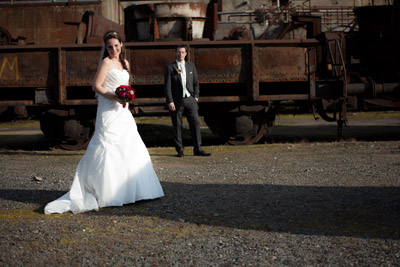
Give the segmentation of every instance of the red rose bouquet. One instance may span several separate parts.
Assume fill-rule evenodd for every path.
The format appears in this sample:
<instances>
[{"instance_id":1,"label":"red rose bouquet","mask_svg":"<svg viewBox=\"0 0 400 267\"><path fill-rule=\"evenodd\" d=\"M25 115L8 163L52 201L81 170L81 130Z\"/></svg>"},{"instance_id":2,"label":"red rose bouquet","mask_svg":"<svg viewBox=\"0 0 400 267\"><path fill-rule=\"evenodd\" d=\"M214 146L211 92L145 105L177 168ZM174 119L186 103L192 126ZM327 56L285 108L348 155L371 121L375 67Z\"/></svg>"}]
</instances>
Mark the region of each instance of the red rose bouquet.
<instances>
[{"instance_id":1,"label":"red rose bouquet","mask_svg":"<svg viewBox=\"0 0 400 267\"><path fill-rule=\"evenodd\" d=\"M135 91L131 86L127 85L122 85L118 87L115 92L117 97L122 100L124 101L123 107L125 108L126 107L126 103L134 100L135 98Z\"/></svg>"}]
</instances>

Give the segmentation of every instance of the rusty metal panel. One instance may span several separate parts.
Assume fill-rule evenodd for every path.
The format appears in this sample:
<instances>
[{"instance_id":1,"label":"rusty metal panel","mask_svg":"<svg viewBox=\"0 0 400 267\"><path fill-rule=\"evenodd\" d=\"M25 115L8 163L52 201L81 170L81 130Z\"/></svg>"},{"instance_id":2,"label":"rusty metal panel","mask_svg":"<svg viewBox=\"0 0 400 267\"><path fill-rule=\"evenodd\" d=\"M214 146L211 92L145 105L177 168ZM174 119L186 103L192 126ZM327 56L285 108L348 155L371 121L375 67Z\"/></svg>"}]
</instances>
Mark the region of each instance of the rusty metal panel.
<instances>
[{"instance_id":1,"label":"rusty metal panel","mask_svg":"<svg viewBox=\"0 0 400 267\"><path fill-rule=\"evenodd\" d=\"M260 101L277 101L296 100L309 100L309 95L307 94L284 94L280 95L262 95L258 96L253 100Z\"/></svg>"},{"instance_id":2,"label":"rusty metal panel","mask_svg":"<svg viewBox=\"0 0 400 267\"><path fill-rule=\"evenodd\" d=\"M103 44L103 36L107 31L112 30L117 31L121 37L122 41L125 41L125 37L124 26L107 19L99 15L98 15L91 11L88 11L84 14L83 21L87 18L88 22L86 32L87 32L86 41L88 43L96 43Z\"/></svg>"},{"instance_id":3,"label":"rusty metal panel","mask_svg":"<svg viewBox=\"0 0 400 267\"><path fill-rule=\"evenodd\" d=\"M259 77L261 82L292 81L308 81L307 48L286 46L282 47L272 47L259 47L257 48L259 64Z\"/></svg>"},{"instance_id":4,"label":"rusty metal panel","mask_svg":"<svg viewBox=\"0 0 400 267\"><path fill-rule=\"evenodd\" d=\"M81 21L82 17L86 10L91 10L99 14L103 14L100 0L98 3L83 5L77 5L71 4L65 5L28 5L15 7L14 5L4 7L0 6L0 23L1 27L7 29L12 36L18 36L22 37L25 44L35 44L39 45L50 44L71 44L76 43L78 25Z\"/></svg>"},{"instance_id":5,"label":"rusty metal panel","mask_svg":"<svg viewBox=\"0 0 400 267\"><path fill-rule=\"evenodd\" d=\"M257 49L253 42L251 49L251 75L250 73L251 79L248 80L247 94L250 98L252 100L256 99L257 95L258 97L260 93L259 78L259 67L258 69L259 63L259 58L257 54Z\"/></svg>"},{"instance_id":6,"label":"rusty metal panel","mask_svg":"<svg viewBox=\"0 0 400 267\"><path fill-rule=\"evenodd\" d=\"M204 25L206 20L207 4L203 3L164 3L160 2L158 3L132 5L126 8L125 16L127 25L135 25L129 28L127 35L130 41L138 39L139 40L170 40L177 39L188 40L201 39L203 36Z\"/></svg>"},{"instance_id":7,"label":"rusty metal panel","mask_svg":"<svg viewBox=\"0 0 400 267\"><path fill-rule=\"evenodd\" d=\"M27 49L14 49L12 50L2 50L0 54L0 87L57 87L57 49L37 49L33 50Z\"/></svg>"},{"instance_id":8,"label":"rusty metal panel","mask_svg":"<svg viewBox=\"0 0 400 267\"><path fill-rule=\"evenodd\" d=\"M247 51L246 46L230 47L217 46L215 47L198 47L194 49L194 60L199 76L199 81L202 83L242 83L246 82L246 75L248 66Z\"/></svg>"},{"instance_id":9,"label":"rusty metal panel","mask_svg":"<svg viewBox=\"0 0 400 267\"><path fill-rule=\"evenodd\" d=\"M308 62L307 60L309 73L310 84L309 82L310 90L310 99L312 99L316 97L316 81L317 61L317 55L318 51L317 48L309 48L308 53Z\"/></svg>"},{"instance_id":10,"label":"rusty metal panel","mask_svg":"<svg viewBox=\"0 0 400 267\"><path fill-rule=\"evenodd\" d=\"M29 106L33 105L34 102L30 100L12 100L10 101L0 101L0 106Z\"/></svg>"},{"instance_id":11,"label":"rusty metal panel","mask_svg":"<svg viewBox=\"0 0 400 267\"><path fill-rule=\"evenodd\" d=\"M67 100L65 104L70 105L96 105L98 103L97 99L84 99L82 100Z\"/></svg>"},{"instance_id":12,"label":"rusty metal panel","mask_svg":"<svg viewBox=\"0 0 400 267\"><path fill-rule=\"evenodd\" d=\"M164 68L175 60L175 47L162 47L132 48L129 49L129 53L127 58L130 63L133 76L133 84L141 85L164 84Z\"/></svg>"},{"instance_id":13,"label":"rusty metal panel","mask_svg":"<svg viewBox=\"0 0 400 267\"><path fill-rule=\"evenodd\" d=\"M91 86L96 72L100 54L99 48L94 48L90 49L86 48L82 48L80 49L66 50L66 86Z\"/></svg>"},{"instance_id":14,"label":"rusty metal panel","mask_svg":"<svg viewBox=\"0 0 400 267\"><path fill-rule=\"evenodd\" d=\"M66 100L66 72L65 68L66 68L65 64L66 60L66 54L64 49L58 48L58 92L58 103L65 104Z\"/></svg>"}]
</instances>

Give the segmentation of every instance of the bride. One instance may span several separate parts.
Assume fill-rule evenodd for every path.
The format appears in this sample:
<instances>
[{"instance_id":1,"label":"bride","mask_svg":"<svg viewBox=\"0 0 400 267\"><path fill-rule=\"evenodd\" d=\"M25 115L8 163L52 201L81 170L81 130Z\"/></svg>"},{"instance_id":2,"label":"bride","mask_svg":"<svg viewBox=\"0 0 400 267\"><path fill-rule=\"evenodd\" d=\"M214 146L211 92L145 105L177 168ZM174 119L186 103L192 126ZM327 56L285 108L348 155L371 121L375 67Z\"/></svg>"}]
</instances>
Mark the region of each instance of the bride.
<instances>
[{"instance_id":1,"label":"bride","mask_svg":"<svg viewBox=\"0 0 400 267\"><path fill-rule=\"evenodd\" d=\"M78 165L70 191L61 197L47 204L44 210L45 214L70 212L79 213L108 206L121 206L128 203L133 203L139 200L160 198L165 195L155 172L148 152L137 130L137 126L131 113L127 107L123 107L124 102L116 97L115 89L121 85L129 85L129 66L128 61L124 59L121 52L123 44L120 35L115 31L109 31L104 36L104 53L94 80L93 88L98 98L98 104L95 131L86 151Z\"/></svg>"}]
</instances>

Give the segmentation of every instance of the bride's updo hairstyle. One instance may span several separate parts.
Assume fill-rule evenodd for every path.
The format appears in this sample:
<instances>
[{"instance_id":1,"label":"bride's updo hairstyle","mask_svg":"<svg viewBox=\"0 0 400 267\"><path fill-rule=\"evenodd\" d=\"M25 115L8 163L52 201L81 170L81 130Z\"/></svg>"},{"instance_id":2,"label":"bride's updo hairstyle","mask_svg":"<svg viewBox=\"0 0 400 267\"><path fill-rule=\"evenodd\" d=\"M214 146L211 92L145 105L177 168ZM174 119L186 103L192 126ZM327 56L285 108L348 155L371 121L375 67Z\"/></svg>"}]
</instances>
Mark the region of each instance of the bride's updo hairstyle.
<instances>
[{"instance_id":1,"label":"bride's updo hairstyle","mask_svg":"<svg viewBox=\"0 0 400 267\"><path fill-rule=\"evenodd\" d=\"M122 39L118 32L114 30L113 30L106 32L103 37L104 42L104 46L107 47L107 41L114 38L118 40L121 44L122 43ZM121 52L119 56L119 60L121 63L124 69L128 71L128 68L126 63L125 60L124 53L125 55L125 50L124 45L121 50ZM105 49L103 57L103 59L109 56L108 50L106 49Z\"/></svg>"}]
</instances>

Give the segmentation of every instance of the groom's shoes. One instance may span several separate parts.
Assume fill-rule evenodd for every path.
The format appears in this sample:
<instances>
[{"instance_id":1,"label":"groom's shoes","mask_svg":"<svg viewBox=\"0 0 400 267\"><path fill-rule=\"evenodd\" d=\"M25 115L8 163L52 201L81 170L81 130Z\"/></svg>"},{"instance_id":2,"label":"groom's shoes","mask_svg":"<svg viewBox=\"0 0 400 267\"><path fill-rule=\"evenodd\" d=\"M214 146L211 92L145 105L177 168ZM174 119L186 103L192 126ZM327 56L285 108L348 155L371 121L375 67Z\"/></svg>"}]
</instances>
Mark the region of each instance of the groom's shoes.
<instances>
[{"instance_id":1,"label":"groom's shoes","mask_svg":"<svg viewBox=\"0 0 400 267\"><path fill-rule=\"evenodd\" d=\"M194 151L194 156L210 156L211 154L212 153L207 153L202 150L200 151Z\"/></svg>"},{"instance_id":2,"label":"groom's shoes","mask_svg":"<svg viewBox=\"0 0 400 267\"><path fill-rule=\"evenodd\" d=\"M184 155L183 151L179 151L177 155L177 157L184 157Z\"/></svg>"}]
</instances>

